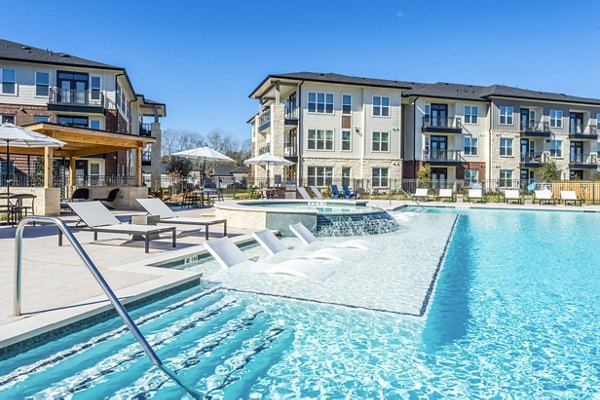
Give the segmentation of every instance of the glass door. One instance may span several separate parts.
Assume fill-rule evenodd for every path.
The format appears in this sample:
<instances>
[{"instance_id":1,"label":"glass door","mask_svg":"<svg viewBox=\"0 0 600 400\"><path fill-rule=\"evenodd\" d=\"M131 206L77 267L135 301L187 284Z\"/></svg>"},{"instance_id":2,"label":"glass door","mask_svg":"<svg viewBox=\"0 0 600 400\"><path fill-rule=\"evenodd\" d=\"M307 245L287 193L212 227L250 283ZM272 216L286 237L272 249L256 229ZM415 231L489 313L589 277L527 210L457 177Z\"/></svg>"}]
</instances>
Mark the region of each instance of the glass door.
<instances>
[{"instance_id":1,"label":"glass door","mask_svg":"<svg viewBox=\"0 0 600 400\"><path fill-rule=\"evenodd\" d=\"M575 142L571 141L570 146L570 162L573 163L582 163L584 162L583 151L583 142Z\"/></svg>"},{"instance_id":2,"label":"glass door","mask_svg":"<svg viewBox=\"0 0 600 400\"><path fill-rule=\"evenodd\" d=\"M74 104L86 104L86 92L88 88L88 74L62 71L58 71L57 76L57 82L60 89L60 96L59 101L63 103Z\"/></svg>"},{"instance_id":3,"label":"glass door","mask_svg":"<svg viewBox=\"0 0 600 400\"><path fill-rule=\"evenodd\" d=\"M583 114L581 113L577 113L571 112L570 115L570 133L574 134L578 134L583 133Z\"/></svg>"},{"instance_id":4,"label":"glass door","mask_svg":"<svg viewBox=\"0 0 600 400\"><path fill-rule=\"evenodd\" d=\"M431 127L440 127L444 128L448 126L448 105L444 104L431 104L430 113Z\"/></svg>"},{"instance_id":5,"label":"glass door","mask_svg":"<svg viewBox=\"0 0 600 400\"><path fill-rule=\"evenodd\" d=\"M432 188L444 188L446 187L447 175L447 168L432 168L431 171Z\"/></svg>"},{"instance_id":6,"label":"glass door","mask_svg":"<svg viewBox=\"0 0 600 400\"><path fill-rule=\"evenodd\" d=\"M529 109L521 108L520 111L520 126L522 131L526 130L530 128L530 111Z\"/></svg>"},{"instance_id":7,"label":"glass door","mask_svg":"<svg viewBox=\"0 0 600 400\"><path fill-rule=\"evenodd\" d=\"M448 140L446 136L432 136L430 140L430 159L435 160L446 161L448 158L447 140Z\"/></svg>"}]
</instances>

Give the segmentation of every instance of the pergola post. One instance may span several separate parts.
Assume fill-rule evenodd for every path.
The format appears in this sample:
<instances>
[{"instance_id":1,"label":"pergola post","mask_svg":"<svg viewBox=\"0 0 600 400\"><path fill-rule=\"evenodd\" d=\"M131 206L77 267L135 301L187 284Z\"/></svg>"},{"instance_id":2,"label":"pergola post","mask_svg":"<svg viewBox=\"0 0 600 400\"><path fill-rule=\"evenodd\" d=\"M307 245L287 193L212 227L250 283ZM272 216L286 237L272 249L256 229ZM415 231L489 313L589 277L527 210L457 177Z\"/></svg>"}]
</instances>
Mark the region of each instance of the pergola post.
<instances>
[{"instance_id":1,"label":"pergola post","mask_svg":"<svg viewBox=\"0 0 600 400\"><path fill-rule=\"evenodd\" d=\"M71 195L73 192L73 187L75 186L76 170L76 158L74 157L69 157L69 194Z\"/></svg>"},{"instance_id":2,"label":"pergola post","mask_svg":"<svg viewBox=\"0 0 600 400\"><path fill-rule=\"evenodd\" d=\"M136 186L140 187L141 185L142 187L142 148L137 146L136 151Z\"/></svg>"},{"instance_id":3,"label":"pergola post","mask_svg":"<svg viewBox=\"0 0 600 400\"><path fill-rule=\"evenodd\" d=\"M53 187L53 159L52 161L53 153L53 148L49 147L45 147L44 150L44 188L49 188Z\"/></svg>"}]
</instances>

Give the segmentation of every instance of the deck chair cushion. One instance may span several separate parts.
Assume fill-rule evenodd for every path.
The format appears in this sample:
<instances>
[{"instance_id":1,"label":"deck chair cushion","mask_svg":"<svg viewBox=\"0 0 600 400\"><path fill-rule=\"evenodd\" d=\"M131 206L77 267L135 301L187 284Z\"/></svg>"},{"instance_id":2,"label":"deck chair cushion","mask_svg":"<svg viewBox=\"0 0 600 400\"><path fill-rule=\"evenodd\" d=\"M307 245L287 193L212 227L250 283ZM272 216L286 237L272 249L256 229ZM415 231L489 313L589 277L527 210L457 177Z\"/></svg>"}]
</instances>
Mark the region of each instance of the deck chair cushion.
<instances>
[{"instance_id":1,"label":"deck chair cushion","mask_svg":"<svg viewBox=\"0 0 600 400\"><path fill-rule=\"evenodd\" d=\"M122 223L99 201L93 201L91 202L69 202L68 205L83 221L89 228L113 225L118 225Z\"/></svg>"}]
</instances>

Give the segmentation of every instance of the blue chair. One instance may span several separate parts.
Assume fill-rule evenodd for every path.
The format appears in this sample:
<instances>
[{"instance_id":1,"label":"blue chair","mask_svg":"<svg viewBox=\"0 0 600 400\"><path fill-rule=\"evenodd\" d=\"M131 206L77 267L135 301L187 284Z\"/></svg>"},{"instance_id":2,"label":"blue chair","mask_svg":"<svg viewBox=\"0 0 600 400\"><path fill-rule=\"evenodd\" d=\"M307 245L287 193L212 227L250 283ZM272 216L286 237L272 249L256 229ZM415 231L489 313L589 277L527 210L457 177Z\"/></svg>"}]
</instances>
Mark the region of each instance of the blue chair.
<instances>
[{"instance_id":1,"label":"blue chair","mask_svg":"<svg viewBox=\"0 0 600 400\"><path fill-rule=\"evenodd\" d=\"M356 198L357 196L357 195L356 191L351 191L348 186L347 184L343 184L342 187L345 200L346 199Z\"/></svg>"},{"instance_id":2,"label":"blue chair","mask_svg":"<svg viewBox=\"0 0 600 400\"><path fill-rule=\"evenodd\" d=\"M341 197L338 188L336 184L332 184L331 187L331 197L334 199L340 199Z\"/></svg>"}]
</instances>

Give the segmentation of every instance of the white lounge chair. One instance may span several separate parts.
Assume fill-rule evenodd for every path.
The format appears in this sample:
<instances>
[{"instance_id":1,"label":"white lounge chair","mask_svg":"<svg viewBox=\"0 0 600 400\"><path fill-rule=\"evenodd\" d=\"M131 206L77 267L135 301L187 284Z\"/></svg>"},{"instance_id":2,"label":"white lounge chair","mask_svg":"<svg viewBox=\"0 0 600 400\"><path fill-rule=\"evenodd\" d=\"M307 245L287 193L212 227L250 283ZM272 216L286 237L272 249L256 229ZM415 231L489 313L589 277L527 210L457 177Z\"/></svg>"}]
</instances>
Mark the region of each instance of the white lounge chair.
<instances>
[{"instance_id":1,"label":"white lounge chair","mask_svg":"<svg viewBox=\"0 0 600 400\"><path fill-rule=\"evenodd\" d=\"M301 255L293 254L292 250L285 246L286 245L269 230L266 229L261 231L252 232L253 236L260 245L266 250L269 255L283 255L287 254L300 258L326 259L335 261L358 262L360 258L340 248L323 248Z\"/></svg>"},{"instance_id":2,"label":"white lounge chair","mask_svg":"<svg viewBox=\"0 0 600 400\"><path fill-rule=\"evenodd\" d=\"M76 229L88 230L94 232L94 240L97 240L98 233L115 233L137 235L143 236L145 243L145 252L149 253L149 243L150 239L164 232L172 232L172 247L176 247L176 234L175 227L171 226L167 227L160 227L153 225L143 225L125 224L118 220L103 204L98 201L90 202L76 202L68 203L68 205L80 218L87 226L85 227L79 227ZM59 245L62 245L62 233L59 229Z\"/></svg>"},{"instance_id":3,"label":"white lounge chair","mask_svg":"<svg viewBox=\"0 0 600 400\"><path fill-rule=\"evenodd\" d=\"M149 198L147 199L136 199L139 204L151 215L156 215L160 216L160 222L163 223L190 225L199 225L205 227L205 239L209 240L209 226L219 224L223 224L223 236L227 235L227 219L212 219L189 217L183 217L178 215L170 208L159 199L155 198Z\"/></svg>"},{"instance_id":4,"label":"white lounge chair","mask_svg":"<svg viewBox=\"0 0 600 400\"><path fill-rule=\"evenodd\" d=\"M452 189L439 189L439 192L437 198L438 201L445 199L446 199L449 201L454 201L454 195Z\"/></svg>"},{"instance_id":5,"label":"white lounge chair","mask_svg":"<svg viewBox=\"0 0 600 400\"><path fill-rule=\"evenodd\" d=\"M314 186L310 186L311 191L312 191L316 198L317 199L324 199L323 195L322 194L318 188L319 187Z\"/></svg>"},{"instance_id":6,"label":"white lounge chair","mask_svg":"<svg viewBox=\"0 0 600 400\"><path fill-rule=\"evenodd\" d=\"M544 189L540 190L536 190L535 193L535 201L539 202L540 206L543 203L549 203L551 202L554 206L556 203L556 198L555 200L552 193L553 192L548 189Z\"/></svg>"},{"instance_id":7,"label":"white lounge chair","mask_svg":"<svg viewBox=\"0 0 600 400\"><path fill-rule=\"evenodd\" d=\"M430 198L429 194L428 193L428 189L426 188L417 188L415 193L412 197L412 201L414 201L420 199L424 199L428 201Z\"/></svg>"},{"instance_id":8,"label":"white lounge chair","mask_svg":"<svg viewBox=\"0 0 600 400\"><path fill-rule=\"evenodd\" d=\"M309 278L320 282L324 282L328 278L335 272L331 269L306 260L289 260L281 263L275 264L251 261L246 256L234 243L230 238L225 237L223 238L204 242L204 246L222 267L231 269L240 270L244 272L257 273L284 274Z\"/></svg>"},{"instance_id":9,"label":"white lounge chair","mask_svg":"<svg viewBox=\"0 0 600 400\"><path fill-rule=\"evenodd\" d=\"M511 201L517 201L518 204L522 204L523 200L518 189L508 189L504 191L504 195L505 203L507 204Z\"/></svg>"},{"instance_id":10,"label":"white lounge chair","mask_svg":"<svg viewBox=\"0 0 600 400\"><path fill-rule=\"evenodd\" d=\"M480 202L484 202L483 194L482 189L469 189L468 194L468 201L470 202L473 200L479 200Z\"/></svg>"},{"instance_id":11,"label":"white lounge chair","mask_svg":"<svg viewBox=\"0 0 600 400\"><path fill-rule=\"evenodd\" d=\"M296 189L302 198L302 199L307 200L311 200L311 197L305 188L301 186L298 186Z\"/></svg>"},{"instance_id":12,"label":"white lounge chair","mask_svg":"<svg viewBox=\"0 0 600 400\"><path fill-rule=\"evenodd\" d=\"M560 200L564 202L565 206L566 205L570 202L571 202L575 205L580 204L578 205L582 206L582 199L579 199L576 194L575 191L560 191L560 195L561 199Z\"/></svg>"},{"instance_id":13,"label":"white lounge chair","mask_svg":"<svg viewBox=\"0 0 600 400\"><path fill-rule=\"evenodd\" d=\"M328 245L329 243L318 239L301 223L297 223L289 226L290 231L300 239L305 245L309 245L318 243L322 243ZM373 249L372 243L368 241L359 239L355 239L337 243L331 243L332 247L354 248L366 250Z\"/></svg>"}]
</instances>

